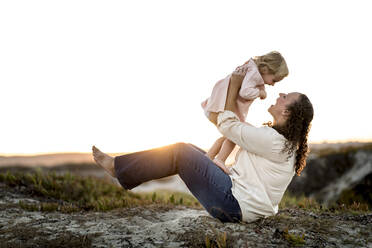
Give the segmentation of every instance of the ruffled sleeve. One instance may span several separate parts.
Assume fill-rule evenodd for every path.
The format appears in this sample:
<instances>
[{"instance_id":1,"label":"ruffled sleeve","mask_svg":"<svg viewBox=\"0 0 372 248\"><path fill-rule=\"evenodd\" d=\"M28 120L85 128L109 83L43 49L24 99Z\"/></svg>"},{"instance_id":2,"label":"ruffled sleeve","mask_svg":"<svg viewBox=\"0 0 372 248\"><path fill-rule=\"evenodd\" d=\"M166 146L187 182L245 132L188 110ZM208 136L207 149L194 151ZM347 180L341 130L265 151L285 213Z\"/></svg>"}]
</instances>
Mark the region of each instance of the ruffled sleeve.
<instances>
[{"instance_id":1,"label":"ruffled sleeve","mask_svg":"<svg viewBox=\"0 0 372 248\"><path fill-rule=\"evenodd\" d=\"M259 91L258 86L263 85L264 85L264 82L262 77L256 65L252 59L251 58L248 62L241 66L237 68L236 69L233 73L233 74L244 75L244 77L241 88L239 92L239 95L246 100L253 100L259 97Z\"/></svg>"}]
</instances>

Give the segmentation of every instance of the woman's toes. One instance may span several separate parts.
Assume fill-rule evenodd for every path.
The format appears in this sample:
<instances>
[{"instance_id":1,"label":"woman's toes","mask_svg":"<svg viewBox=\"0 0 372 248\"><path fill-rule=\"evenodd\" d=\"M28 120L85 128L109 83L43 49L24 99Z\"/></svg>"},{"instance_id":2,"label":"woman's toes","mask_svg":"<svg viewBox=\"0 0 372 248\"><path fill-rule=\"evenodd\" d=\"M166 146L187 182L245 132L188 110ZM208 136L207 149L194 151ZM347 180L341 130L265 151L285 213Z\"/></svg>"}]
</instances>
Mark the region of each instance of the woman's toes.
<instances>
[{"instance_id":1,"label":"woman's toes","mask_svg":"<svg viewBox=\"0 0 372 248\"><path fill-rule=\"evenodd\" d=\"M108 172L111 176L115 177L114 162L114 158L109 155L102 152L97 148L94 146L93 145L92 149L95 162Z\"/></svg>"}]
</instances>

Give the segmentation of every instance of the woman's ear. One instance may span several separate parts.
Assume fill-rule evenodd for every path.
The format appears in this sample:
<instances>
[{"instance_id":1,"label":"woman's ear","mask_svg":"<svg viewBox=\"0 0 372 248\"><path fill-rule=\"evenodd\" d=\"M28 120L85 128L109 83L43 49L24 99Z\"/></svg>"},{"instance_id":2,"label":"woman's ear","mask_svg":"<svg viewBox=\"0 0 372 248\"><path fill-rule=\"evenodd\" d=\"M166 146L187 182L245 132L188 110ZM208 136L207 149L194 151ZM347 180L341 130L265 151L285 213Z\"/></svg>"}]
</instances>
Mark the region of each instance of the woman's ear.
<instances>
[{"instance_id":1,"label":"woman's ear","mask_svg":"<svg viewBox=\"0 0 372 248\"><path fill-rule=\"evenodd\" d=\"M285 117L289 117L290 113L290 111L286 109L282 111L282 115Z\"/></svg>"}]
</instances>

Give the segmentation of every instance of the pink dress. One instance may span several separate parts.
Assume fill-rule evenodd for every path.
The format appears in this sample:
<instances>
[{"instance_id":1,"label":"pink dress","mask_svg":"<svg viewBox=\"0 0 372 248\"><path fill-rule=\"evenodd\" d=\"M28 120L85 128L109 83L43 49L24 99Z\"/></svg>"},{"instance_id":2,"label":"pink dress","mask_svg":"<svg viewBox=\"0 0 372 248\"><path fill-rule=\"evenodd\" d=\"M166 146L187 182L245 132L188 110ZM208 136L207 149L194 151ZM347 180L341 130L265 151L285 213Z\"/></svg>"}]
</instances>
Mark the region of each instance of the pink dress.
<instances>
[{"instance_id":1,"label":"pink dress","mask_svg":"<svg viewBox=\"0 0 372 248\"><path fill-rule=\"evenodd\" d=\"M242 84L237 101L238 109L238 113L236 113L241 121L245 121L249 108L255 98L259 97L259 91L258 86L264 86L264 81L253 59L251 59L241 66L237 67L235 71L231 74L230 74L225 78L218 81L215 85L212 92L211 96L207 99L201 103L203 110L208 118L210 112L221 112L224 110L227 94L230 79L232 74L245 75Z\"/></svg>"}]
</instances>

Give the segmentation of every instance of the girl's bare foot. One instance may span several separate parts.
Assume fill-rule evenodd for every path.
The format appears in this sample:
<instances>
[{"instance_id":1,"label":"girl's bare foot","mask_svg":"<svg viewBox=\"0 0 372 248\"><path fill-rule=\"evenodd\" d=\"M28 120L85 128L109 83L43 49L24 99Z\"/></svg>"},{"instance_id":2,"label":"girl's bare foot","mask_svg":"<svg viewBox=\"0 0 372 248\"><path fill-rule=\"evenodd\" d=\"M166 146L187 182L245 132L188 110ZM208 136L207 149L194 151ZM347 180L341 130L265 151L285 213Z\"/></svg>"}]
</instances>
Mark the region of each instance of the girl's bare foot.
<instances>
[{"instance_id":1,"label":"girl's bare foot","mask_svg":"<svg viewBox=\"0 0 372 248\"><path fill-rule=\"evenodd\" d=\"M114 159L114 158L105 153L101 152L99 149L94 146L92 147L93 155L94 159L96 163L105 169L111 176L115 178Z\"/></svg>"}]
</instances>

